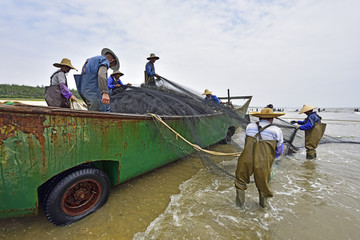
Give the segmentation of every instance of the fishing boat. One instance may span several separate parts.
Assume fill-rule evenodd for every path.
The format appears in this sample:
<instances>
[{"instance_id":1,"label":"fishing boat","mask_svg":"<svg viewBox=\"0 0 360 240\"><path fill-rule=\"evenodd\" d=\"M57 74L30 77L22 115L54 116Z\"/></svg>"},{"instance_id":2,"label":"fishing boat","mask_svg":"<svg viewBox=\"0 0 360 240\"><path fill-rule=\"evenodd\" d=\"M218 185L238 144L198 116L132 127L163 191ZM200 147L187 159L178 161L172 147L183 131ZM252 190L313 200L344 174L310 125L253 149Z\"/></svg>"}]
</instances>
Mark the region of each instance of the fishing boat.
<instances>
[{"instance_id":1,"label":"fishing boat","mask_svg":"<svg viewBox=\"0 0 360 240\"><path fill-rule=\"evenodd\" d=\"M167 129L159 130L159 122L148 114L105 113L61 108L24 105L17 104L13 105L0 104L0 218L38 215L40 205L50 222L58 226L65 225L81 219L100 208L108 198L111 187L164 165L194 152L194 148L173 134L163 136ZM197 116L160 116L166 124L185 138L203 148L208 147L223 140L228 141L239 125L238 121L232 120L219 112ZM241 108L237 109L238 114L244 117L251 98ZM210 126L219 131L209 131ZM193 137L196 130L197 139ZM189 130L189 123L193 126Z\"/></svg>"}]
</instances>

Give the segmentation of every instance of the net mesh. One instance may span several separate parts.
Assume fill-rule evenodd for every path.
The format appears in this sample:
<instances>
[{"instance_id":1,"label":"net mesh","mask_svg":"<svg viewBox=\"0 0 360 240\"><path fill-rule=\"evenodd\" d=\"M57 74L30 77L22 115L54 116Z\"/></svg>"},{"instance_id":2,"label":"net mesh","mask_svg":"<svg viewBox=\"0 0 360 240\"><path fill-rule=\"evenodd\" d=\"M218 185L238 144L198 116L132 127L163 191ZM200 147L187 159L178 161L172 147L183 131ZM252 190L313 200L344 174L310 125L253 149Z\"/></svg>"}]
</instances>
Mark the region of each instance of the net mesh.
<instances>
[{"instance_id":1,"label":"net mesh","mask_svg":"<svg viewBox=\"0 0 360 240\"><path fill-rule=\"evenodd\" d=\"M141 114L153 113L162 116L192 116L219 113L228 115L228 116L238 120L243 124L247 124L250 119L244 119L245 115L241 116L223 104L217 104L212 101L204 101L203 96L178 84L163 78L157 80L155 86L143 85L140 87L132 87L124 86L115 90L111 95L111 105L110 112L124 113Z\"/></svg>"},{"instance_id":2,"label":"net mesh","mask_svg":"<svg viewBox=\"0 0 360 240\"><path fill-rule=\"evenodd\" d=\"M282 119L276 119L275 117L273 124L274 125L278 127L282 130L284 138L285 149L284 154L287 155L291 154L300 149L305 147L305 136L304 131L299 130L293 125L287 121L286 121ZM341 143L360 144L360 142L356 141L346 140L338 138L337 138L324 134L322 138L319 143L320 144L333 143ZM253 122L256 119L252 119Z\"/></svg>"},{"instance_id":3,"label":"net mesh","mask_svg":"<svg viewBox=\"0 0 360 240\"><path fill-rule=\"evenodd\" d=\"M111 102L110 112L137 114L145 114L152 113L161 116L183 116L182 121L186 121L186 130L179 133L199 146L207 146L204 141L204 137L200 136L199 128L206 126L206 133L210 138L224 131L224 124L209 124L203 116L210 115L222 115L222 120L228 122L235 121L238 126L244 130L249 122L258 121L258 118L249 117L245 111L237 112L225 104L217 104L211 101L204 101L204 96L183 86L164 78L156 80L154 85L143 85L139 87L124 86L113 91L110 96ZM284 138L284 155L288 155L304 147L304 131L298 131L295 126L284 120L275 118L273 124L282 130ZM193 153L193 149L184 142L179 140L167 127L155 120L156 131L162 134L164 141L171 143L172 148L167 151L171 151L182 153L189 154ZM234 170L221 167L214 161L214 157L202 152L196 152L192 157L199 157L205 168L214 173L233 177ZM359 142L342 140L324 134L320 144L329 143L352 143L359 144ZM242 147L233 142L232 144L240 151ZM226 143L227 134L223 133L224 138L221 142ZM243 105L246 110L251 99ZM221 157L225 159L229 157Z\"/></svg>"}]
</instances>

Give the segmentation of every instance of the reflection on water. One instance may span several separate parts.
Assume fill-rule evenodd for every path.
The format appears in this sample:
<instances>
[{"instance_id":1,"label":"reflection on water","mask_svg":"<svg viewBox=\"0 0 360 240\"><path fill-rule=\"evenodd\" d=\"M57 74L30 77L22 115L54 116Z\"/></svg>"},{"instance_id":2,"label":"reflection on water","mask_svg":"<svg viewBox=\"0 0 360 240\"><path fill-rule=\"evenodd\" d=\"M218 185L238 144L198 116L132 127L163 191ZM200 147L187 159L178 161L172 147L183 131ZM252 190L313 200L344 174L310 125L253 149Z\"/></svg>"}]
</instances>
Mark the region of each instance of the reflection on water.
<instances>
[{"instance_id":1,"label":"reflection on water","mask_svg":"<svg viewBox=\"0 0 360 240\"><path fill-rule=\"evenodd\" d=\"M304 149L289 157L283 157L280 161L270 186L275 196L270 201L270 207L265 210L258 206L258 193L254 184L250 184L246 194L245 210L241 210L235 206L235 194L233 178L225 174L216 174L204 169L199 158L195 156L185 158L113 188L109 200L103 208L83 220L64 227L56 227L49 223L42 212L35 217L0 220L0 239L62 239L357 239L360 231L360 174L358 170L360 166L360 153L358 145L344 144L327 144L318 146L318 159L306 161ZM224 169L235 172L236 158L210 157ZM237 145L216 145L211 149L226 152L234 152L238 150ZM238 145L243 145L243 133L238 133L233 139ZM332 131L337 128L332 125Z\"/></svg>"}]
</instances>

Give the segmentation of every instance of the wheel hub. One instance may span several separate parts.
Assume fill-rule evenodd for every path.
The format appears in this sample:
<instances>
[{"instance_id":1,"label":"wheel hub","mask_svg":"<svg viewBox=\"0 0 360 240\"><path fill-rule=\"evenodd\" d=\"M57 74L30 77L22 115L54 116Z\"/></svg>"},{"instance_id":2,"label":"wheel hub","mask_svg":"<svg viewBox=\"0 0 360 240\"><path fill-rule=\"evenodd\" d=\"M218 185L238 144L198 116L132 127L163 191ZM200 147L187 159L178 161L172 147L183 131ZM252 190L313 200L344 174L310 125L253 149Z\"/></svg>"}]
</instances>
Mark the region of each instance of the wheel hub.
<instances>
[{"instance_id":1,"label":"wheel hub","mask_svg":"<svg viewBox=\"0 0 360 240\"><path fill-rule=\"evenodd\" d=\"M63 196L62 203L62 210L67 214L73 216L81 215L91 210L95 206L99 199L101 195L101 188L100 184L96 181L92 179L86 179L75 183L67 189Z\"/></svg>"}]
</instances>

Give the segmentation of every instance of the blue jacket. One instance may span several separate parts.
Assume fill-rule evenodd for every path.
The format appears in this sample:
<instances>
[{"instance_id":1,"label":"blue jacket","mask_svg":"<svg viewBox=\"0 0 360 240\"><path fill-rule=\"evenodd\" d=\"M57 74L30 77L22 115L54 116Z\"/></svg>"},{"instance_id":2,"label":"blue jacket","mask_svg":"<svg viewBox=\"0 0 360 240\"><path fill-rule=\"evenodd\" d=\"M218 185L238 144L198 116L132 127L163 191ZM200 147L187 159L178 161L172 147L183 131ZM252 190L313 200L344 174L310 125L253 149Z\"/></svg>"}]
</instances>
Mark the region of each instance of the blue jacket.
<instances>
[{"instance_id":1,"label":"blue jacket","mask_svg":"<svg viewBox=\"0 0 360 240\"><path fill-rule=\"evenodd\" d=\"M218 104L220 104L220 101L216 95L211 95L210 98L205 97L204 102L205 103L207 101L213 101Z\"/></svg>"},{"instance_id":2,"label":"blue jacket","mask_svg":"<svg viewBox=\"0 0 360 240\"><path fill-rule=\"evenodd\" d=\"M110 67L110 63L108 59L105 56L101 55L102 56L97 56L90 58L87 60L86 69L85 73L97 73L99 69L100 66L106 66L108 70Z\"/></svg>"},{"instance_id":3,"label":"blue jacket","mask_svg":"<svg viewBox=\"0 0 360 240\"><path fill-rule=\"evenodd\" d=\"M155 74L155 69L154 64L149 61L146 65L146 69L145 70L147 74L151 77L154 77L156 73Z\"/></svg>"},{"instance_id":4,"label":"blue jacket","mask_svg":"<svg viewBox=\"0 0 360 240\"><path fill-rule=\"evenodd\" d=\"M309 114L306 119L302 121L298 121L297 123L302 126L299 127L300 130L308 130L312 129L315 125L315 123L320 123L321 121L321 117L315 112L313 112Z\"/></svg>"},{"instance_id":5,"label":"blue jacket","mask_svg":"<svg viewBox=\"0 0 360 240\"><path fill-rule=\"evenodd\" d=\"M82 68L81 75L74 75L78 92L88 106L88 110L106 112L106 106L101 101L102 97L102 93L100 91L98 87L98 71L101 66L105 66L108 70L111 64L105 56L101 55L102 56L96 56L88 59Z\"/></svg>"},{"instance_id":6,"label":"blue jacket","mask_svg":"<svg viewBox=\"0 0 360 240\"><path fill-rule=\"evenodd\" d=\"M113 89L115 88L114 85L120 84L122 86L124 85L120 79L116 80L115 79L113 76L110 76L108 79L108 87L109 89Z\"/></svg>"}]
</instances>

